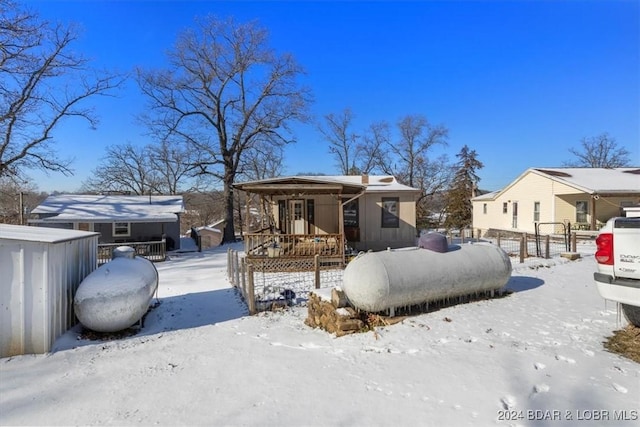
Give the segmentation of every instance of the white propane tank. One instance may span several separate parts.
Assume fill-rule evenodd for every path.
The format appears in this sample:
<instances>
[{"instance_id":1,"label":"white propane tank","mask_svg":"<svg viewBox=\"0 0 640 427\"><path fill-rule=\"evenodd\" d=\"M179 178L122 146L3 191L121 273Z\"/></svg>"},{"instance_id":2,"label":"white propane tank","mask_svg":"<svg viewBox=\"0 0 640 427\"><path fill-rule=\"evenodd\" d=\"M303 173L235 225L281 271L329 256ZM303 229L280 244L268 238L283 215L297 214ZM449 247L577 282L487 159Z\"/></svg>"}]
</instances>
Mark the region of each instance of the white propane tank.
<instances>
[{"instance_id":1,"label":"white propane tank","mask_svg":"<svg viewBox=\"0 0 640 427\"><path fill-rule=\"evenodd\" d=\"M114 250L113 259L95 270L84 279L79 286L74 299L74 307L77 318L85 327L98 332L115 332L128 328L140 320L148 310L151 300L158 286L158 273L153 263L145 258L135 256L135 251L129 247L119 247Z\"/></svg>"},{"instance_id":2,"label":"white propane tank","mask_svg":"<svg viewBox=\"0 0 640 427\"><path fill-rule=\"evenodd\" d=\"M512 270L509 256L500 248L490 244L477 243L451 247L448 252L441 253L426 249L414 248L376 252L362 253L348 264L343 274L343 291L353 306L364 311L375 312L409 306L461 296L501 289L508 281Z\"/></svg>"}]
</instances>

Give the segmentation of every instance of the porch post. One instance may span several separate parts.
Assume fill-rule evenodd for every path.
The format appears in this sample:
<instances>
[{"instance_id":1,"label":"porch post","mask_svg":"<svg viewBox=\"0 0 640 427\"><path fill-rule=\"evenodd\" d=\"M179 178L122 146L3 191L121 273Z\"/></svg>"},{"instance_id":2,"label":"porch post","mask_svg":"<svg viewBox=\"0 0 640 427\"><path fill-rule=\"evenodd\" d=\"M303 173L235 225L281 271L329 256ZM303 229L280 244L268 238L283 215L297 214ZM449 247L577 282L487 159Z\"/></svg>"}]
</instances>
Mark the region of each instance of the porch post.
<instances>
[{"instance_id":1,"label":"porch post","mask_svg":"<svg viewBox=\"0 0 640 427\"><path fill-rule=\"evenodd\" d=\"M245 234L248 234L250 230L249 228L250 222L250 203L251 197L250 193L246 192L245 193L245 202L246 200L245 209L245 218L244 222L245 228Z\"/></svg>"},{"instance_id":2,"label":"porch post","mask_svg":"<svg viewBox=\"0 0 640 427\"><path fill-rule=\"evenodd\" d=\"M592 195L591 198L591 207L590 230L596 230L596 200L597 195Z\"/></svg>"},{"instance_id":3,"label":"porch post","mask_svg":"<svg viewBox=\"0 0 640 427\"><path fill-rule=\"evenodd\" d=\"M339 213L338 211L339 229L339 233L342 239L340 248L338 248L342 254L342 261L344 265L345 259L345 245L346 243L344 229L344 213L341 192L338 192L338 205Z\"/></svg>"},{"instance_id":4,"label":"porch post","mask_svg":"<svg viewBox=\"0 0 640 427\"><path fill-rule=\"evenodd\" d=\"M338 211L339 227L339 233L343 235L344 237L344 214L342 200L341 193L338 193L338 205L339 213Z\"/></svg>"}]
</instances>

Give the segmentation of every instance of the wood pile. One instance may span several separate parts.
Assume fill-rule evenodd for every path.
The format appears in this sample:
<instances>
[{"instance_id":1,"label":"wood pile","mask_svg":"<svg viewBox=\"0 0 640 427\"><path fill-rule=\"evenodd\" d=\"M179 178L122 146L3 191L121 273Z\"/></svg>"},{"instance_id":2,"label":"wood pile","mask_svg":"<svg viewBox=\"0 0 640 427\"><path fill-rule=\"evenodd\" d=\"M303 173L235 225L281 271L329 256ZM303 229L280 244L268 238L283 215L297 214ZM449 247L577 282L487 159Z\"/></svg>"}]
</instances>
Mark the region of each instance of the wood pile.
<instances>
[{"instance_id":1,"label":"wood pile","mask_svg":"<svg viewBox=\"0 0 640 427\"><path fill-rule=\"evenodd\" d=\"M365 323L361 320L360 315L353 307L348 306L348 301L343 291L338 288L332 288L329 296L324 289L315 291L310 294L308 304L308 316L304 323L310 327L323 329L330 333L335 333L338 337L362 331L366 328Z\"/></svg>"}]
</instances>

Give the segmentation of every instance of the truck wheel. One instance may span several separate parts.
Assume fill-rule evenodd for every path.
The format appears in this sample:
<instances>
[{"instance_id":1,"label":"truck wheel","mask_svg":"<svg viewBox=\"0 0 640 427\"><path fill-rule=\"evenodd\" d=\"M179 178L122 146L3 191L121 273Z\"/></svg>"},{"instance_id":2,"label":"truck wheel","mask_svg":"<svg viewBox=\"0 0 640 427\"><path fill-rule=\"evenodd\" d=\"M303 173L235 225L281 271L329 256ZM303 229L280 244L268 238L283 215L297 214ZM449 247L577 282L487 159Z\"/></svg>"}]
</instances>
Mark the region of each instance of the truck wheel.
<instances>
[{"instance_id":1,"label":"truck wheel","mask_svg":"<svg viewBox=\"0 0 640 427\"><path fill-rule=\"evenodd\" d=\"M625 316L629 322L637 327L640 327L640 307L626 304L621 304L623 312L624 312Z\"/></svg>"}]
</instances>

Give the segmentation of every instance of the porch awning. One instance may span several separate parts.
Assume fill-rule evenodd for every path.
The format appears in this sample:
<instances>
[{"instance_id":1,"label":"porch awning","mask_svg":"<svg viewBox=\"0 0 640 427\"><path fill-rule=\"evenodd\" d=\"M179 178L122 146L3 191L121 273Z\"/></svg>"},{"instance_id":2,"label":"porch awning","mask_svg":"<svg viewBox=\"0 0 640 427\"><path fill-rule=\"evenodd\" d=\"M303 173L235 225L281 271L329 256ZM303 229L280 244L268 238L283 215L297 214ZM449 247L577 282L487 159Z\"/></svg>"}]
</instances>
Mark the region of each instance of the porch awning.
<instances>
[{"instance_id":1,"label":"porch awning","mask_svg":"<svg viewBox=\"0 0 640 427\"><path fill-rule=\"evenodd\" d=\"M311 178L307 177L287 177L283 178L275 178L234 184L234 188L251 193L263 195L274 195L337 194L347 195L351 194L355 195L361 193L366 189L366 185L357 183L348 182L344 182L326 177Z\"/></svg>"}]
</instances>

